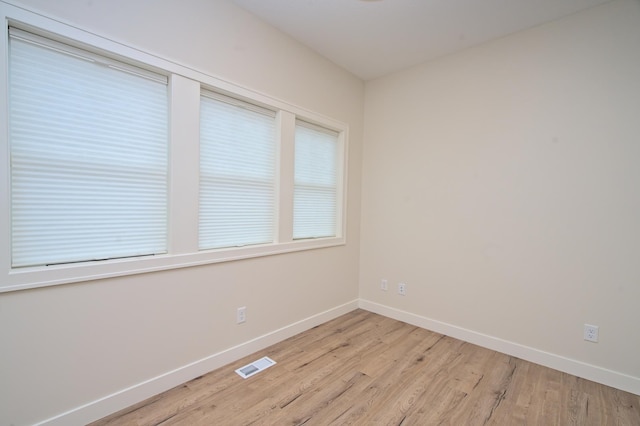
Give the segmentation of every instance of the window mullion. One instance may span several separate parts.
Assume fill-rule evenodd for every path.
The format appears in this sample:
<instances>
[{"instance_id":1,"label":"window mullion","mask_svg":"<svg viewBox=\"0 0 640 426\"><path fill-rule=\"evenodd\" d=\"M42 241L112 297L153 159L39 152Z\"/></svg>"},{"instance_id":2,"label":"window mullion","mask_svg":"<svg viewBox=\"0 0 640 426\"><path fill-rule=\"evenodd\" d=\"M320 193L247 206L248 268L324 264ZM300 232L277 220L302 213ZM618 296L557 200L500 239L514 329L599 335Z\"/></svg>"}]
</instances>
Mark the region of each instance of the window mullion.
<instances>
[{"instance_id":1,"label":"window mullion","mask_svg":"<svg viewBox=\"0 0 640 426\"><path fill-rule=\"evenodd\" d=\"M278 221L277 227L278 235L278 242L288 242L293 241L293 202L295 143L295 128L296 118L294 114L286 111L280 111L277 118L279 149L280 154L279 157L278 203L277 215Z\"/></svg>"},{"instance_id":2,"label":"window mullion","mask_svg":"<svg viewBox=\"0 0 640 426\"><path fill-rule=\"evenodd\" d=\"M199 137L200 83L173 73L170 82L170 180L169 211L169 254L193 253L198 251L198 196L199 174Z\"/></svg>"}]
</instances>

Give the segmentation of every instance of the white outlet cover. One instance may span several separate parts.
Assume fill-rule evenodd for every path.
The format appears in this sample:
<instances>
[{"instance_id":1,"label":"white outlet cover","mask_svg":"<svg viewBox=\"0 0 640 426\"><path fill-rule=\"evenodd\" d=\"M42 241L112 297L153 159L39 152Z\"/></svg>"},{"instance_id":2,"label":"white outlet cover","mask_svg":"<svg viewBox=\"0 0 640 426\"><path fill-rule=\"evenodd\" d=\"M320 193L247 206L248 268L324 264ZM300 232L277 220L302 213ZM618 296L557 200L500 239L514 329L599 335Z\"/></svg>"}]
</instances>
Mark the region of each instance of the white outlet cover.
<instances>
[{"instance_id":1,"label":"white outlet cover","mask_svg":"<svg viewBox=\"0 0 640 426\"><path fill-rule=\"evenodd\" d=\"M586 324L584 326L584 340L597 343L599 338L599 328L600 327L592 325Z\"/></svg>"},{"instance_id":2,"label":"white outlet cover","mask_svg":"<svg viewBox=\"0 0 640 426\"><path fill-rule=\"evenodd\" d=\"M241 307L237 309L237 315L236 320L237 324L241 324L246 322L246 307Z\"/></svg>"}]
</instances>

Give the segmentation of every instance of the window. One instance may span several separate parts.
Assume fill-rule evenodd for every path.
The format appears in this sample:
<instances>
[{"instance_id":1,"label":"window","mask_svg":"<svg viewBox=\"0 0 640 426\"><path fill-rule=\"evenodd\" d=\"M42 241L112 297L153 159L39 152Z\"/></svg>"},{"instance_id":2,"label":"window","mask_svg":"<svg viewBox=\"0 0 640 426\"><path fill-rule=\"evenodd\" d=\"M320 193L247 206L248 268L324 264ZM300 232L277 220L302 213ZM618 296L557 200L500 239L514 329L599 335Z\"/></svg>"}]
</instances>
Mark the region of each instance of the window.
<instances>
[{"instance_id":1,"label":"window","mask_svg":"<svg viewBox=\"0 0 640 426\"><path fill-rule=\"evenodd\" d=\"M12 28L10 34L9 78L11 185L11 261L13 267L44 265L166 253L167 219L167 82L165 77L97 56L69 46Z\"/></svg>"},{"instance_id":2,"label":"window","mask_svg":"<svg viewBox=\"0 0 640 426\"><path fill-rule=\"evenodd\" d=\"M293 238L298 239L328 237L336 236L337 231L338 181L338 148L339 136L337 132L298 120L296 124L295 141L295 169Z\"/></svg>"},{"instance_id":3,"label":"window","mask_svg":"<svg viewBox=\"0 0 640 426\"><path fill-rule=\"evenodd\" d=\"M193 266L345 244L345 159L348 125L167 60L0 1L0 71L9 78L0 78L0 129L0 163L5 173L0 173L0 292Z\"/></svg>"},{"instance_id":4,"label":"window","mask_svg":"<svg viewBox=\"0 0 640 426\"><path fill-rule=\"evenodd\" d=\"M208 249L270 243L274 242L275 196L275 161L276 147L275 112L209 92L204 92L201 97L200 122L200 180L199 217L199 249Z\"/></svg>"}]
</instances>

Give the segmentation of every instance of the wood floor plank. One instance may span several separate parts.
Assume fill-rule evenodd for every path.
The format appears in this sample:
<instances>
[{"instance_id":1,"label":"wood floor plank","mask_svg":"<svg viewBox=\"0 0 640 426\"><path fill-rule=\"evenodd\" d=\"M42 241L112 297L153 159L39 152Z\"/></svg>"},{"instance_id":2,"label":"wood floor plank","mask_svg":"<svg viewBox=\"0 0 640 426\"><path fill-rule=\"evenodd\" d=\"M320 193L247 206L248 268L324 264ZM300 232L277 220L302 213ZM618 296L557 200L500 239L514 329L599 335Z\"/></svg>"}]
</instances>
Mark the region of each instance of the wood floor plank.
<instances>
[{"instance_id":1,"label":"wood floor plank","mask_svg":"<svg viewBox=\"0 0 640 426\"><path fill-rule=\"evenodd\" d=\"M273 424L305 424L309 425L314 424L325 424L332 416L330 408L335 408L340 409L338 401L346 401L356 399L369 384L372 379L360 372L352 370L335 380L325 380L311 391L306 393L282 410L282 415L275 419Z\"/></svg>"},{"instance_id":2,"label":"wood floor plank","mask_svg":"<svg viewBox=\"0 0 640 426\"><path fill-rule=\"evenodd\" d=\"M429 358L430 352L437 351L439 346L453 344L462 346L462 342L429 332L418 344L410 339L410 345L404 345L396 342L393 347L393 361L390 367L375 373L373 383L360 396L360 401L354 401L352 407L348 410L337 420L346 424L351 424L357 420L366 424L370 422L377 421L381 412L392 418L398 417L398 412L393 413L390 411L393 404L398 401L400 393L407 387L420 382L423 378L419 373L425 365L433 366L433 363L425 363L425 359ZM433 361L439 363L440 367L451 361L451 358L434 356ZM449 351L453 358L457 356L454 352ZM436 366L433 370L440 370Z\"/></svg>"},{"instance_id":3,"label":"wood floor plank","mask_svg":"<svg viewBox=\"0 0 640 426\"><path fill-rule=\"evenodd\" d=\"M362 310L356 310L270 347L98 421L92 425L231 425L441 425L597 425L640 426L640 396L605 386ZM277 361L276 365L245 380L233 371L265 355Z\"/></svg>"}]
</instances>

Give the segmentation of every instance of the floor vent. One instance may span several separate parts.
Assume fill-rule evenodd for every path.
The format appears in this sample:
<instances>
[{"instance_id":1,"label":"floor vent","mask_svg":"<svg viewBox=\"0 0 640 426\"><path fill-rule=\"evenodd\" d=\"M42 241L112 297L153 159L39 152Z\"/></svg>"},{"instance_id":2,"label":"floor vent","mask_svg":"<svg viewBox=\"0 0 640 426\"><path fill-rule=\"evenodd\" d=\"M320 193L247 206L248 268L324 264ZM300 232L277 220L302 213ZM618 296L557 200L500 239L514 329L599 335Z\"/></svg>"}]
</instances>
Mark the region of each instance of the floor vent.
<instances>
[{"instance_id":1,"label":"floor vent","mask_svg":"<svg viewBox=\"0 0 640 426\"><path fill-rule=\"evenodd\" d=\"M270 367L277 363L268 357L264 357L247 365L236 370L235 371L236 373L245 379L250 377Z\"/></svg>"}]
</instances>

